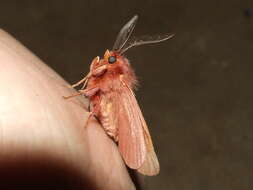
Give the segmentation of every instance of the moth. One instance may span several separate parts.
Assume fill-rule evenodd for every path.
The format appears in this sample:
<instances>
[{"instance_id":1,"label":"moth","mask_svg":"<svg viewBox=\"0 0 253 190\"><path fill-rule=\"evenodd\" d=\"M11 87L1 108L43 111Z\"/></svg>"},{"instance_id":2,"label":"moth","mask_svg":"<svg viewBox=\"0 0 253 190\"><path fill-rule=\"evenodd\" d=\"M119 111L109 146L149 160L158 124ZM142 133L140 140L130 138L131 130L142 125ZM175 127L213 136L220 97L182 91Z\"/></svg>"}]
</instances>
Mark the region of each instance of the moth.
<instances>
[{"instance_id":1,"label":"moth","mask_svg":"<svg viewBox=\"0 0 253 190\"><path fill-rule=\"evenodd\" d=\"M168 34L162 36L135 38L129 40L137 21L138 17L136 14L131 20L126 23L120 31L118 35L111 51L107 50L106 51L102 59L95 57L90 66L90 71L83 79L72 86L73 88L83 84L82 88L77 93L64 98L69 98L80 95L86 96L90 101L90 114L87 123L88 123L91 116L93 116L98 119L105 131L118 145L119 150L125 162L128 167L136 170L142 174L150 176L157 175L160 169L159 164L152 142L148 128L136 99L133 91L137 83L137 80L134 72L127 58L123 55L129 48L145 44L158 43L169 39L174 35Z\"/></svg>"}]
</instances>

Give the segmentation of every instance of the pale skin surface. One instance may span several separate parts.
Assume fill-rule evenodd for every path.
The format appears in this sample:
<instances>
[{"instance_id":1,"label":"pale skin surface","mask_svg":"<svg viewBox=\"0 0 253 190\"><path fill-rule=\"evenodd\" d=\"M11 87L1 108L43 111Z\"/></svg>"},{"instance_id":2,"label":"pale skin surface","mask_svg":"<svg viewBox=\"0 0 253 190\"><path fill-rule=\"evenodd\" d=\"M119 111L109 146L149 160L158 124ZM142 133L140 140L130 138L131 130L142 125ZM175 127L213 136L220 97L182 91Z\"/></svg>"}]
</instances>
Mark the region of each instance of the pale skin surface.
<instances>
[{"instance_id":1,"label":"pale skin surface","mask_svg":"<svg viewBox=\"0 0 253 190\"><path fill-rule=\"evenodd\" d=\"M89 185L89 189L113 189L122 190L135 189L119 153L117 147L113 142L105 133L99 124L94 120L85 128L86 120L88 116L88 112L86 111L87 103L83 97L76 97L66 100L61 96L68 96L77 92L67 87L68 84L59 76L19 43L0 29L0 136L0 177L4 176L6 180L12 182L21 176L22 181L33 181L33 189L38 189L34 181L38 182L38 186L55 183L58 188L57 183L61 183L68 180L69 177ZM61 168L56 171L67 177L54 179L49 182L45 180L40 181L44 172L48 175L52 175L49 170L55 171L54 167ZM36 173L41 173L37 180ZM74 171L69 173L64 169ZM1 171L7 171L8 175ZM68 184L72 190L72 184ZM26 173L30 171L30 176ZM35 178L30 180L31 176Z\"/></svg>"}]
</instances>

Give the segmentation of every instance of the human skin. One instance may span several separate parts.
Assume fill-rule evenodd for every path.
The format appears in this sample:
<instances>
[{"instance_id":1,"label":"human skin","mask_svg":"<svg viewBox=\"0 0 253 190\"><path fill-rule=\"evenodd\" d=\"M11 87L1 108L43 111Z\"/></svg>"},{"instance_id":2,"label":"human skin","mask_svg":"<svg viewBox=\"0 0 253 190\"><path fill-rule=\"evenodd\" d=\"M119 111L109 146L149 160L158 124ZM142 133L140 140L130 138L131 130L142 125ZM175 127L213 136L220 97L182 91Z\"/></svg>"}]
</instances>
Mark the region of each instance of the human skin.
<instances>
[{"instance_id":1,"label":"human skin","mask_svg":"<svg viewBox=\"0 0 253 190\"><path fill-rule=\"evenodd\" d=\"M116 144L107 136L102 128L94 118L85 128L85 124L88 116L87 108L88 102L82 97L77 97L66 100L61 96L67 96L76 93L73 89L69 88L67 83L55 72L47 66L27 49L4 31L0 30L0 144L0 190L9 187L16 188L22 186L27 189L45 189L53 187L55 189L114 189L121 190L135 189L124 163L118 151Z\"/></svg>"}]
</instances>

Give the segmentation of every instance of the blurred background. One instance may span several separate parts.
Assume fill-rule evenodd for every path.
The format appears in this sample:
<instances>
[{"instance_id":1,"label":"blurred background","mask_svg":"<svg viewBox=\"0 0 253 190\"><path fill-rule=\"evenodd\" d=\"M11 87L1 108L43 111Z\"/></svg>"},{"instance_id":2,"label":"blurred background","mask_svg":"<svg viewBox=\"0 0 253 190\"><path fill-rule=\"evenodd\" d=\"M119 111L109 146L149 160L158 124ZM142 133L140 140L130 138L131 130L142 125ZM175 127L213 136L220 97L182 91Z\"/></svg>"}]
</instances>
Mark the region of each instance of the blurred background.
<instances>
[{"instance_id":1,"label":"blurred background","mask_svg":"<svg viewBox=\"0 0 253 190\"><path fill-rule=\"evenodd\" d=\"M59 0L45 0L41 1L25 0L0 0L0 26L14 36L70 83L74 83L83 77L88 71L91 60L98 55L102 56L106 50L111 48L118 33L122 26L135 14L140 16L134 32L134 36L170 33L176 34L173 39L159 44L136 47L130 50L126 54L133 66L140 81L140 87L136 95L150 129L161 166L161 171L158 176L146 178L146 189L175 190L219 190L247 190L253 188L253 92L252 88L253 76L253 1L248 0L205 0L186 1L182 0L131 0L125 1L109 0L77 0L73 1Z\"/></svg>"}]
</instances>

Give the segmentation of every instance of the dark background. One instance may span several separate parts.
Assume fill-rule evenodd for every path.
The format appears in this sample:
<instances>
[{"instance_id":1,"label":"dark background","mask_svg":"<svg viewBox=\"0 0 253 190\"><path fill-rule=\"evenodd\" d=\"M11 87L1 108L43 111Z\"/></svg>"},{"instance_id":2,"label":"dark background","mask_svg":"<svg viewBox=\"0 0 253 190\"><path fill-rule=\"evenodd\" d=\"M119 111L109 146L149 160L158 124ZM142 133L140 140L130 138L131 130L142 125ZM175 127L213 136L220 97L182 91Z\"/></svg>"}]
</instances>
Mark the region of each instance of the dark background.
<instances>
[{"instance_id":1,"label":"dark background","mask_svg":"<svg viewBox=\"0 0 253 190\"><path fill-rule=\"evenodd\" d=\"M135 36L146 34L163 34L171 31L176 34L175 38L160 44L137 47L126 52L139 78L141 86L136 94L150 129L161 165L161 173L156 177L147 178L147 189L174 190L242 190L253 189L253 93L252 89L253 73L253 1L225 0L197 0L193 1L179 0L153 0L139 1L131 0L125 1L109 0L77 0L73 1L53 0L36 1L32 0L0 0L0 23L1 27L13 35L68 81L74 83L83 77L88 71L90 61L97 55L102 55L107 48L111 48L118 32L123 25L136 13L140 16L138 23L134 32Z\"/></svg>"}]
</instances>

